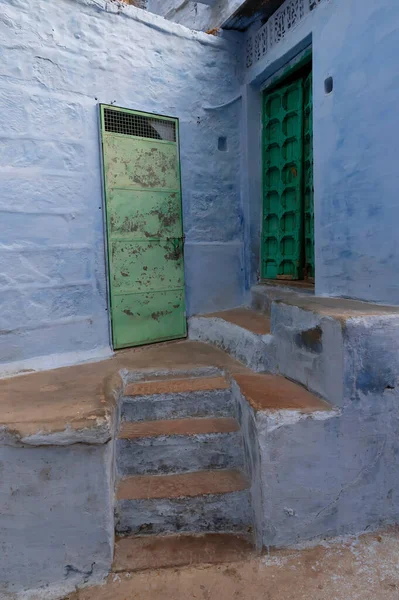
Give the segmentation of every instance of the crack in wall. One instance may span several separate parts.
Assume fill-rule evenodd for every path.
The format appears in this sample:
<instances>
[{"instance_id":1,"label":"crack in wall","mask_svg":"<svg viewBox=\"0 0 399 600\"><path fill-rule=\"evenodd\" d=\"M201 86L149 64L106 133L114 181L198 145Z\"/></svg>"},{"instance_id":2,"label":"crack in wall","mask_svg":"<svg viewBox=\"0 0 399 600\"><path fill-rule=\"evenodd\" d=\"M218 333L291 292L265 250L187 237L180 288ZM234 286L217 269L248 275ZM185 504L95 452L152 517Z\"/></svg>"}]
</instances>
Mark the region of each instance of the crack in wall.
<instances>
[{"instance_id":1,"label":"crack in wall","mask_svg":"<svg viewBox=\"0 0 399 600\"><path fill-rule=\"evenodd\" d=\"M385 449L386 443L386 438L385 436L380 446L380 450L378 450L372 462L364 466L358 473L350 482L343 486L341 490L335 499L317 513L315 517L309 522L312 523L317 520L320 516L336 504L340 499L344 493L359 482L363 475L372 469L377 464L383 453Z\"/></svg>"}]
</instances>

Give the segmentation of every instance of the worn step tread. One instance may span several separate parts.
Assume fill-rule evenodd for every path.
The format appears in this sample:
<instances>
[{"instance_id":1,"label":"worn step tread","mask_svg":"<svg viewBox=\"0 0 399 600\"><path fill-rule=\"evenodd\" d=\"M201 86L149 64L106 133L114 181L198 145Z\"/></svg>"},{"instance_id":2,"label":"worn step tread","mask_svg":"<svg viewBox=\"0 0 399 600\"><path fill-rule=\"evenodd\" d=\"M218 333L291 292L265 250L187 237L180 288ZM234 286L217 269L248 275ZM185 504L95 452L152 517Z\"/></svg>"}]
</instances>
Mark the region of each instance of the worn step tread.
<instances>
[{"instance_id":1,"label":"worn step tread","mask_svg":"<svg viewBox=\"0 0 399 600\"><path fill-rule=\"evenodd\" d=\"M183 377L174 379L170 378L131 382L125 386L124 395L130 397L148 395L195 392L196 391L207 391L228 389L230 385L224 376L213 376L211 377L197 377L193 378Z\"/></svg>"},{"instance_id":2,"label":"worn step tread","mask_svg":"<svg viewBox=\"0 0 399 600\"><path fill-rule=\"evenodd\" d=\"M203 315L206 318L218 318L236 325L258 335L265 335L270 333L270 318L266 315L245 307L241 307L224 311Z\"/></svg>"},{"instance_id":3,"label":"worn step tread","mask_svg":"<svg viewBox=\"0 0 399 600\"><path fill-rule=\"evenodd\" d=\"M156 421L132 422L122 422L119 436L120 439L133 439L166 436L186 436L204 434L231 433L239 430L239 423L233 418L218 418L193 418L162 420Z\"/></svg>"},{"instance_id":4,"label":"worn step tread","mask_svg":"<svg viewBox=\"0 0 399 600\"><path fill-rule=\"evenodd\" d=\"M190 565L223 563L224 562L235 562L244 560L254 555L254 547L248 536L228 533L209 533L205 534L182 534L176 535L123 537L116 540L113 572L133 571Z\"/></svg>"},{"instance_id":5,"label":"worn step tread","mask_svg":"<svg viewBox=\"0 0 399 600\"><path fill-rule=\"evenodd\" d=\"M132 476L121 480L118 487L117 498L121 500L157 499L168 498L193 497L206 495L231 493L246 490L249 486L248 478L239 470L209 470L169 475Z\"/></svg>"},{"instance_id":6,"label":"worn step tread","mask_svg":"<svg viewBox=\"0 0 399 600\"><path fill-rule=\"evenodd\" d=\"M267 374L237 374L234 378L239 387L241 392L255 411L270 410L270 411L287 410L295 410L305 413L321 411L330 411L334 409L329 404L312 393L303 387L289 380L282 376Z\"/></svg>"}]
</instances>

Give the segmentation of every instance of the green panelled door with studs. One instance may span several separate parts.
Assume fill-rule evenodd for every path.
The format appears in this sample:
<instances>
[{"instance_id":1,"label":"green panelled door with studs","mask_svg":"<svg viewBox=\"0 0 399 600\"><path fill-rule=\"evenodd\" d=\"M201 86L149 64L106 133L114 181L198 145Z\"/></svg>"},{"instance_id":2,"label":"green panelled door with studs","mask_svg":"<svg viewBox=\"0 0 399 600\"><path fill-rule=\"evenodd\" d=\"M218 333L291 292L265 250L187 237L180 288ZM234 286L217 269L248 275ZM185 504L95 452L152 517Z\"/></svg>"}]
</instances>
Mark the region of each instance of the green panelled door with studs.
<instances>
[{"instance_id":1,"label":"green panelled door with studs","mask_svg":"<svg viewBox=\"0 0 399 600\"><path fill-rule=\"evenodd\" d=\"M313 252L313 165L311 119L311 79L300 78L291 83L264 94L263 105L263 212L261 258L261 278L266 279L281 279L294 280L303 279L305 270L304 260L309 262L308 271L309 276L313 276L314 271Z\"/></svg>"},{"instance_id":2,"label":"green panelled door with studs","mask_svg":"<svg viewBox=\"0 0 399 600\"><path fill-rule=\"evenodd\" d=\"M314 253L314 201L313 178L313 115L312 92L312 72L304 79L304 245L304 250L305 254L304 261L304 277L308 279L314 279L315 274Z\"/></svg>"},{"instance_id":3,"label":"green panelled door with studs","mask_svg":"<svg viewBox=\"0 0 399 600\"><path fill-rule=\"evenodd\" d=\"M109 290L113 344L115 349L186 337L186 326L184 288L183 239L178 128L178 120L105 105L100 105L100 112L108 250Z\"/></svg>"}]
</instances>

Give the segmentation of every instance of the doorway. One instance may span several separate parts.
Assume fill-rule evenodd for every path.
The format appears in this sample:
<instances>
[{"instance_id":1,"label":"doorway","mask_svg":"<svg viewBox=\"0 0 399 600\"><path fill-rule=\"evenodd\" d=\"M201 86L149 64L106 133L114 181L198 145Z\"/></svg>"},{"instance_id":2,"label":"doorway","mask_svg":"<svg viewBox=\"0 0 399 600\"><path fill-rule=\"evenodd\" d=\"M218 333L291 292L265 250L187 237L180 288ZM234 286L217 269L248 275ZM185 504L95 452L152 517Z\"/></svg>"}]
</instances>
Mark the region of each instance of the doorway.
<instances>
[{"instance_id":1,"label":"doorway","mask_svg":"<svg viewBox=\"0 0 399 600\"><path fill-rule=\"evenodd\" d=\"M314 282L315 273L314 252L314 208L313 175L312 77L311 62L284 77L284 80L265 91L263 97L263 129L262 133L263 177L263 195L261 257L261 279L304 280Z\"/></svg>"},{"instance_id":2,"label":"doorway","mask_svg":"<svg viewBox=\"0 0 399 600\"><path fill-rule=\"evenodd\" d=\"M186 324L184 285L183 238L179 148L179 128L177 119L100 104L100 115L106 218L110 308L113 345L115 349L186 337Z\"/></svg>"}]
</instances>

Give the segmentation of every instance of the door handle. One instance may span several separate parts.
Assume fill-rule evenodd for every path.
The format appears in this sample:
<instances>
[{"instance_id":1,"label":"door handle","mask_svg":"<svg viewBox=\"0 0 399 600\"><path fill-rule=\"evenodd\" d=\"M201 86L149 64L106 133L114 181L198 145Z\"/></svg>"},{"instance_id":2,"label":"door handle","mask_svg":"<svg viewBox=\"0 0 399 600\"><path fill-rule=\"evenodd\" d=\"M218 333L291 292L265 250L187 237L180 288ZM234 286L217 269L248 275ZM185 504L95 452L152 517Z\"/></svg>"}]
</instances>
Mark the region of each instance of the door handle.
<instances>
[{"instance_id":1,"label":"door handle","mask_svg":"<svg viewBox=\"0 0 399 600\"><path fill-rule=\"evenodd\" d=\"M175 260L179 260L181 256L184 252L184 245L185 237L184 235L180 237L171 237L165 238L166 243L170 242L174 250L167 255L169 259Z\"/></svg>"},{"instance_id":2,"label":"door handle","mask_svg":"<svg viewBox=\"0 0 399 600\"><path fill-rule=\"evenodd\" d=\"M163 238L167 241L180 240L184 243L185 243L186 236L184 233L182 236L178 237L169 237Z\"/></svg>"}]
</instances>

